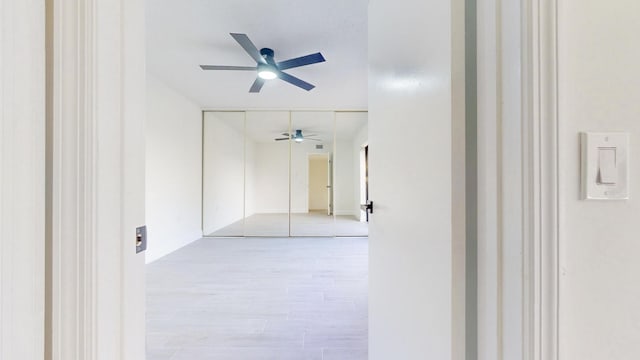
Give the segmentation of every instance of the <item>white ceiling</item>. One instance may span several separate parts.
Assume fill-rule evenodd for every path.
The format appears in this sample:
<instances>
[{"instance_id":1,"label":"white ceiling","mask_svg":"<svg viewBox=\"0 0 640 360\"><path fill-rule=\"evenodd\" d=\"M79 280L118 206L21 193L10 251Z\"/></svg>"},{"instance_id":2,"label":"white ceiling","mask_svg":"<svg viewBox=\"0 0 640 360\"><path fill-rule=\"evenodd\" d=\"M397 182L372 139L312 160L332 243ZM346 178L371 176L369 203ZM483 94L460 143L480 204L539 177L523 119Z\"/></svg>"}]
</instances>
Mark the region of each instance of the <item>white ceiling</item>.
<instances>
[{"instance_id":1,"label":"white ceiling","mask_svg":"<svg viewBox=\"0 0 640 360\"><path fill-rule=\"evenodd\" d=\"M150 73L172 88L194 101L203 108L221 109L367 109L367 0L275 0L269 1L241 0L151 0L147 2L147 68ZM249 71L202 71L199 64L252 66L256 63L249 56L229 34L231 32L246 33L258 48L269 47L275 51L276 62L321 51L327 62L286 70L291 74L315 85L315 89L308 92L277 79L267 82L259 94L247 93L257 74Z\"/></svg>"}]
</instances>

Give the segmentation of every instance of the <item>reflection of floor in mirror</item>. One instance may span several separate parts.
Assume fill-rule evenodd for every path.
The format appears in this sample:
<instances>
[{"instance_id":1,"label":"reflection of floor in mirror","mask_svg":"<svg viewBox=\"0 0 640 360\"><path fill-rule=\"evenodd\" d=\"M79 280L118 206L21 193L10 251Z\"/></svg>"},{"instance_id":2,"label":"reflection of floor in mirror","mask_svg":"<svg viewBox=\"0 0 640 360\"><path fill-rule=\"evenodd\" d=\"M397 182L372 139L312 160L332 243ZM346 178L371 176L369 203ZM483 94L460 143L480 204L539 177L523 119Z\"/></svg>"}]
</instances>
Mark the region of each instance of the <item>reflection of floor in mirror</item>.
<instances>
[{"instance_id":1,"label":"reflection of floor in mirror","mask_svg":"<svg viewBox=\"0 0 640 360\"><path fill-rule=\"evenodd\" d=\"M297 213L291 214L291 236L368 236L368 224L365 222L361 222L353 216L330 216L323 212L313 211L308 213ZM283 214L255 214L250 216L243 221L238 221L214 232L207 235L216 237L233 236L289 236L289 215L285 213Z\"/></svg>"}]
</instances>

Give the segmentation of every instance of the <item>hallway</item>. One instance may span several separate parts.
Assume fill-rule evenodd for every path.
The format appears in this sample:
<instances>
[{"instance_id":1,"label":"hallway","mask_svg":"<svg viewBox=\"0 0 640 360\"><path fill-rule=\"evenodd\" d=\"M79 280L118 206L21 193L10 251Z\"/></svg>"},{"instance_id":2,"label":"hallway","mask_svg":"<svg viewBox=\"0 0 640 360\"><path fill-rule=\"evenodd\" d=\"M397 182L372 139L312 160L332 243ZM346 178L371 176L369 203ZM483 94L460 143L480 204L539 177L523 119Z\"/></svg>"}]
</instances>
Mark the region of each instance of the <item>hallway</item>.
<instances>
[{"instance_id":1,"label":"hallway","mask_svg":"<svg viewBox=\"0 0 640 360\"><path fill-rule=\"evenodd\" d=\"M308 360L367 359L368 283L368 238L220 238L199 240L147 266L147 360L213 359L220 360L252 359Z\"/></svg>"}]
</instances>

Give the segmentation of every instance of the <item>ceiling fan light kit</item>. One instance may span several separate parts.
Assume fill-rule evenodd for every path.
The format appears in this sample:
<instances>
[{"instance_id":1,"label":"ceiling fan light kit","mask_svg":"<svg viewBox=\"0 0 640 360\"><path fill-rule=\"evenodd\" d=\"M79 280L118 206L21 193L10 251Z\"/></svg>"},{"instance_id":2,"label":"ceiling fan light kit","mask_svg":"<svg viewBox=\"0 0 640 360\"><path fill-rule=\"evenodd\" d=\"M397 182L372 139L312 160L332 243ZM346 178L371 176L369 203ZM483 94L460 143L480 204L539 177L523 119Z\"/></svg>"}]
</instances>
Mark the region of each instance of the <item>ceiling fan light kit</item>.
<instances>
[{"instance_id":1,"label":"ceiling fan light kit","mask_svg":"<svg viewBox=\"0 0 640 360\"><path fill-rule=\"evenodd\" d=\"M256 62L256 67L244 66L199 65L204 70L224 70L247 71L257 71L257 77L249 92L254 93L260 92L266 80L278 78L293 85L308 91L312 90L315 86L283 71L287 69L309 65L326 61L320 52L276 63L274 59L274 51L269 48L263 48L259 51L246 34L236 33L230 34Z\"/></svg>"},{"instance_id":2,"label":"ceiling fan light kit","mask_svg":"<svg viewBox=\"0 0 640 360\"><path fill-rule=\"evenodd\" d=\"M263 79L268 80L275 79L277 76L276 70L272 65L268 64L259 64L258 67L258 76Z\"/></svg>"}]
</instances>

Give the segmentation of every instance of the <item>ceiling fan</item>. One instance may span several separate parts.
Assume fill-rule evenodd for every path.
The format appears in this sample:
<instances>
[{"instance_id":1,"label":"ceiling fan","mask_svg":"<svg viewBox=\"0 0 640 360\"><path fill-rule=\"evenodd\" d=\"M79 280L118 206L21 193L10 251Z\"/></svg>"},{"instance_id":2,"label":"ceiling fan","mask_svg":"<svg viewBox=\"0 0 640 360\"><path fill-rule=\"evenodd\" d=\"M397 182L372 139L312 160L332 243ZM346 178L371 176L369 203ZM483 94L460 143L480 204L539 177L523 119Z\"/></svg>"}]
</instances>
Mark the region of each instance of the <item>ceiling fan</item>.
<instances>
[{"instance_id":1,"label":"ceiling fan","mask_svg":"<svg viewBox=\"0 0 640 360\"><path fill-rule=\"evenodd\" d=\"M276 63L274 59L274 51L269 48L263 48L259 51L246 34L236 33L229 33L256 62L257 66L232 66L210 65L199 65L204 70L226 70L257 71L258 76L248 92L253 93L259 93L266 80L278 78L310 92L315 86L296 77L282 71L284 70L326 61L320 52L279 62Z\"/></svg>"},{"instance_id":2,"label":"ceiling fan","mask_svg":"<svg viewBox=\"0 0 640 360\"><path fill-rule=\"evenodd\" d=\"M310 135L304 136L302 130L297 129L299 130L295 130L295 133L291 134L287 133L288 132L282 133L282 135L287 137L281 138L276 138L273 140L278 141L282 141L291 139L295 142L300 143L306 140L319 141L319 142L322 140L314 138L310 138L309 136L317 136L316 134L312 134Z\"/></svg>"}]
</instances>

